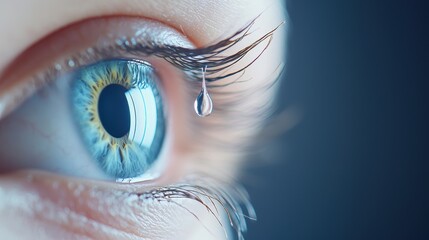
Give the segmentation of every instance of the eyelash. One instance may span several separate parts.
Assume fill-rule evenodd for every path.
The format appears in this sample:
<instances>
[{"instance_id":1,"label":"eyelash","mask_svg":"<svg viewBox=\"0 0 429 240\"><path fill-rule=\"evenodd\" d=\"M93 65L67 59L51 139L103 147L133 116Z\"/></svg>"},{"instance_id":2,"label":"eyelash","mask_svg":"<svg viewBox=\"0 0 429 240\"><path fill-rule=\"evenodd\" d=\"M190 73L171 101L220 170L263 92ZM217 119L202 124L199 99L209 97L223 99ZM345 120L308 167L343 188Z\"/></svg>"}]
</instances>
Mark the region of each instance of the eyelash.
<instances>
[{"instance_id":1,"label":"eyelash","mask_svg":"<svg viewBox=\"0 0 429 240\"><path fill-rule=\"evenodd\" d=\"M192 49L180 47L168 46L159 46L148 43L126 44L133 41L129 39L123 39L120 45L126 51L137 55L141 53L152 55L162 58L182 70L188 72L188 75L192 81L202 81L201 69L206 68L205 75L206 82L215 82L237 74L242 72L257 60L270 44L273 34L280 25L275 28L246 47L242 49L233 55L223 56L221 54L238 43L249 34L251 27L255 24L256 18L246 26L229 37L213 45L196 49ZM268 39L268 41L264 48L255 59L242 68L234 72L228 74L212 77L210 77L234 65L253 49L267 39ZM220 87L224 85L211 85L207 87Z\"/></svg>"},{"instance_id":2,"label":"eyelash","mask_svg":"<svg viewBox=\"0 0 429 240\"><path fill-rule=\"evenodd\" d=\"M243 187L237 183L226 182L214 177L210 177L206 174L194 174L188 176L183 182L165 187L159 187L147 192L140 193L138 192L133 192L129 195L134 195L141 200L154 200L160 202L167 202L175 204L184 209L194 216L198 221L199 219L196 213L174 201L176 199L189 199L197 202L204 206L207 210L217 221L224 230L226 239L229 239L228 234L228 228L222 224L221 216L216 204L219 204L226 216L230 226L234 231L239 240L245 240L243 235L247 230L246 218L252 220L256 221L256 214L252 205L249 199L249 195Z\"/></svg>"}]
</instances>

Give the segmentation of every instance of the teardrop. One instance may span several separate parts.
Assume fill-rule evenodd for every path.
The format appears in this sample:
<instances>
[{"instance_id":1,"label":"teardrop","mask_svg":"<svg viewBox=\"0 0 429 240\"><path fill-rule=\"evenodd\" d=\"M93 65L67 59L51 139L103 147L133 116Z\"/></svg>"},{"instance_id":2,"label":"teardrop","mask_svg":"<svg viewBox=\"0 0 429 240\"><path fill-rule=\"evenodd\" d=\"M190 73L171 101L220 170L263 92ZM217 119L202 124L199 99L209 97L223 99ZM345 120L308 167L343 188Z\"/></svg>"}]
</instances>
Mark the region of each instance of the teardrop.
<instances>
[{"instance_id":1,"label":"teardrop","mask_svg":"<svg viewBox=\"0 0 429 240\"><path fill-rule=\"evenodd\" d=\"M211 98L206 89L203 88L197 97L194 103L194 108L197 115L201 117L205 117L211 114L213 109L213 104Z\"/></svg>"}]
</instances>

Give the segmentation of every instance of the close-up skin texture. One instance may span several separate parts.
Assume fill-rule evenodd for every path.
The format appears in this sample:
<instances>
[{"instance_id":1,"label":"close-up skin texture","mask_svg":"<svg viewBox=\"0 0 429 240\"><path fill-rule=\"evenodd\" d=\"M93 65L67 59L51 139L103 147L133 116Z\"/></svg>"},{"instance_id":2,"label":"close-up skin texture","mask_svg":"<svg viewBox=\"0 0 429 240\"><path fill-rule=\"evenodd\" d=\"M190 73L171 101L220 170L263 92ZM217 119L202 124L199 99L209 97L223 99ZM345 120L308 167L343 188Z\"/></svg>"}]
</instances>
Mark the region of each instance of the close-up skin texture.
<instances>
[{"instance_id":1,"label":"close-up skin texture","mask_svg":"<svg viewBox=\"0 0 429 240\"><path fill-rule=\"evenodd\" d=\"M246 221L256 219L249 197L239 182L242 167L247 163L244 156L271 114L280 76L285 64L287 22L284 3L280 0L261 1L257 0L182 0L24 0L20 1L0 0L0 188L0 239L240 239L247 230ZM194 110L195 100L205 85L213 104L213 111L206 117L199 116ZM123 121L118 109L111 110L123 99L129 119ZM102 115L102 103L106 105L107 118ZM107 127L125 126L126 132ZM104 90L112 85L110 96Z\"/></svg>"}]
</instances>

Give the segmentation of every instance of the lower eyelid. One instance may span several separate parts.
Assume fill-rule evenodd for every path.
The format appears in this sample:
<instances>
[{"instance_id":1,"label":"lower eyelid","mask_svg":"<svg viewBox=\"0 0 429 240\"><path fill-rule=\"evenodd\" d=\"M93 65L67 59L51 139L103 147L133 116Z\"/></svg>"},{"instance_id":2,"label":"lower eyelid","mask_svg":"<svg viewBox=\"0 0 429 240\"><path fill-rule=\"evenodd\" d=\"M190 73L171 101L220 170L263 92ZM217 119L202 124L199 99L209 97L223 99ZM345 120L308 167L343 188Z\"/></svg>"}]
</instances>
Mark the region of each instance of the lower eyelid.
<instances>
[{"instance_id":1,"label":"lower eyelid","mask_svg":"<svg viewBox=\"0 0 429 240\"><path fill-rule=\"evenodd\" d=\"M11 201L7 200L1 204L12 212L18 210L23 213L18 217L34 219L38 226L44 229L45 238L60 237L70 236L72 239L78 236L99 239L189 239L187 235L191 229L196 231L199 227L202 231L206 231L204 224L210 222L209 226L214 226L208 235L215 234L215 240L223 237L223 229L212 215L207 213L207 209L196 201L188 199L175 199L174 203L143 198L131 193L129 189L140 192L148 191L152 188L147 184L138 186L88 182L62 178L37 172L21 172L13 175L3 176L0 180L1 186L8 186L2 188L2 193L7 194ZM61 233L51 231L60 226ZM8 215L8 211L2 211L3 215Z\"/></svg>"}]
</instances>

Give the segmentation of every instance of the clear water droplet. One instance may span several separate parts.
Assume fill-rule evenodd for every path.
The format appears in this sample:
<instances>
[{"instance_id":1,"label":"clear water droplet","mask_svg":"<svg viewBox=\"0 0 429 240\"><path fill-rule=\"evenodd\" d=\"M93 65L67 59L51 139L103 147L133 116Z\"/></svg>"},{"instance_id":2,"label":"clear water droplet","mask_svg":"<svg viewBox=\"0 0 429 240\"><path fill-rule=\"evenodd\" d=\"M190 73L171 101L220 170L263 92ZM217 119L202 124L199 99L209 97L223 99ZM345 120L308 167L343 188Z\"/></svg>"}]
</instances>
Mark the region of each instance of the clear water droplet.
<instances>
[{"instance_id":1,"label":"clear water droplet","mask_svg":"<svg viewBox=\"0 0 429 240\"><path fill-rule=\"evenodd\" d=\"M201 90L194 103L194 107L197 114L201 117L205 117L211 114L213 108L213 104L211 99L207 91L203 90Z\"/></svg>"},{"instance_id":2,"label":"clear water droplet","mask_svg":"<svg viewBox=\"0 0 429 240\"><path fill-rule=\"evenodd\" d=\"M205 75L205 69L202 69L203 76L202 87L202 88L194 103L194 108L197 115L201 117L205 117L211 114L213 109L213 103L211 98L207 90L204 73Z\"/></svg>"}]
</instances>

